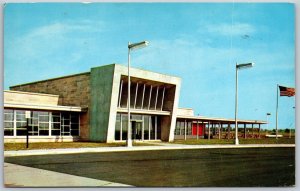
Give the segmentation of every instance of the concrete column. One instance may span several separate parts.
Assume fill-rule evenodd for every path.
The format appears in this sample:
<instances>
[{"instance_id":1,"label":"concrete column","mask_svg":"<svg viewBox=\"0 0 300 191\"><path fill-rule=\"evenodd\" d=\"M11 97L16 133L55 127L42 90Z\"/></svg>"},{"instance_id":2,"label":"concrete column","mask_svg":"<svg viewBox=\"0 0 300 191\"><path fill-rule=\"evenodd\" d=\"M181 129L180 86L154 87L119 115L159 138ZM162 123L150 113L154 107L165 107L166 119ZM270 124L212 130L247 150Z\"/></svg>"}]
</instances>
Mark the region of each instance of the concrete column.
<instances>
[{"instance_id":1,"label":"concrete column","mask_svg":"<svg viewBox=\"0 0 300 191\"><path fill-rule=\"evenodd\" d=\"M160 110L162 111L164 102L165 88L164 86L163 93L161 102L161 106Z\"/></svg>"},{"instance_id":2,"label":"concrete column","mask_svg":"<svg viewBox=\"0 0 300 191\"><path fill-rule=\"evenodd\" d=\"M261 124L259 124L259 128L258 133L258 135L259 133L258 138L260 138L260 128Z\"/></svg>"},{"instance_id":3,"label":"concrete column","mask_svg":"<svg viewBox=\"0 0 300 191\"><path fill-rule=\"evenodd\" d=\"M229 123L227 129L228 133L227 131L228 138L226 139L230 139L230 125Z\"/></svg>"},{"instance_id":4,"label":"concrete column","mask_svg":"<svg viewBox=\"0 0 300 191\"><path fill-rule=\"evenodd\" d=\"M199 124L197 120L197 132L196 130L197 136L197 141L199 138Z\"/></svg>"},{"instance_id":5,"label":"concrete column","mask_svg":"<svg viewBox=\"0 0 300 191\"><path fill-rule=\"evenodd\" d=\"M155 140L157 140L157 116L155 116Z\"/></svg>"},{"instance_id":6,"label":"concrete column","mask_svg":"<svg viewBox=\"0 0 300 191\"><path fill-rule=\"evenodd\" d=\"M122 92L123 84L123 80L121 80L120 89L119 96L119 100L118 107L120 107L121 100L122 96Z\"/></svg>"},{"instance_id":7,"label":"concrete column","mask_svg":"<svg viewBox=\"0 0 300 191\"><path fill-rule=\"evenodd\" d=\"M221 124L220 122L221 128L220 135L222 139L223 126L222 122Z\"/></svg>"},{"instance_id":8,"label":"concrete column","mask_svg":"<svg viewBox=\"0 0 300 191\"><path fill-rule=\"evenodd\" d=\"M16 111L14 108L13 112L13 116L14 114L13 119L13 126L14 130L13 128L14 132L14 136L13 134L14 137L17 136L16 129L17 129L16 126ZM39 130L38 133L39 135Z\"/></svg>"},{"instance_id":9,"label":"concrete column","mask_svg":"<svg viewBox=\"0 0 300 191\"><path fill-rule=\"evenodd\" d=\"M120 114L120 133L121 131L120 136L120 140L122 140L122 114Z\"/></svg>"},{"instance_id":10,"label":"concrete column","mask_svg":"<svg viewBox=\"0 0 300 191\"><path fill-rule=\"evenodd\" d=\"M144 99L145 92L146 84L144 84L143 88L142 101L141 105L141 109L143 109Z\"/></svg>"},{"instance_id":11,"label":"concrete column","mask_svg":"<svg viewBox=\"0 0 300 191\"><path fill-rule=\"evenodd\" d=\"M218 129L219 139L221 139L221 135L220 124L218 124Z\"/></svg>"},{"instance_id":12,"label":"concrete column","mask_svg":"<svg viewBox=\"0 0 300 191\"><path fill-rule=\"evenodd\" d=\"M187 129L186 119L184 122L184 140L186 140L186 127Z\"/></svg>"},{"instance_id":13,"label":"concrete column","mask_svg":"<svg viewBox=\"0 0 300 191\"><path fill-rule=\"evenodd\" d=\"M203 137L205 134L205 125L202 120L203 133Z\"/></svg>"},{"instance_id":14,"label":"concrete column","mask_svg":"<svg viewBox=\"0 0 300 191\"><path fill-rule=\"evenodd\" d=\"M252 138L254 138L254 124L252 122Z\"/></svg>"},{"instance_id":15,"label":"concrete column","mask_svg":"<svg viewBox=\"0 0 300 191\"><path fill-rule=\"evenodd\" d=\"M52 112L49 112L49 116L48 114L49 119L48 123L49 131L49 135L47 136L52 136L52 132L51 131L52 127L51 126ZM71 127L71 114L69 114L70 124L70 129Z\"/></svg>"},{"instance_id":16,"label":"concrete column","mask_svg":"<svg viewBox=\"0 0 300 191\"><path fill-rule=\"evenodd\" d=\"M138 90L138 86L139 84L137 82L136 87L136 88L134 100L134 110L136 107L136 103Z\"/></svg>"},{"instance_id":17,"label":"concrete column","mask_svg":"<svg viewBox=\"0 0 300 191\"><path fill-rule=\"evenodd\" d=\"M152 122L151 116L150 118L149 116L148 125L148 140L152 139L151 138L151 136L150 138L151 134L150 130L152 127L151 128Z\"/></svg>"},{"instance_id":18,"label":"concrete column","mask_svg":"<svg viewBox=\"0 0 300 191\"><path fill-rule=\"evenodd\" d=\"M208 123L208 140L210 140L210 120Z\"/></svg>"},{"instance_id":19,"label":"concrete column","mask_svg":"<svg viewBox=\"0 0 300 191\"><path fill-rule=\"evenodd\" d=\"M246 139L247 138L246 135L246 123L244 123L244 138Z\"/></svg>"},{"instance_id":20,"label":"concrete column","mask_svg":"<svg viewBox=\"0 0 300 191\"><path fill-rule=\"evenodd\" d=\"M155 109L153 110L156 110L157 106L157 102L159 90L159 86L157 86L156 96L155 99L155 103L154 107Z\"/></svg>"},{"instance_id":21,"label":"concrete column","mask_svg":"<svg viewBox=\"0 0 300 191\"><path fill-rule=\"evenodd\" d=\"M148 106L148 111L150 108L151 101L152 91L152 84L150 87L149 99Z\"/></svg>"},{"instance_id":22,"label":"concrete column","mask_svg":"<svg viewBox=\"0 0 300 191\"><path fill-rule=\"evenodd\" d=\"M142 122L143 120L142 125L142 141L144 141L144 122L145 124L144 120L145 122L144 118L144 114L142 117Z\"/></svg>"}]
</instances>

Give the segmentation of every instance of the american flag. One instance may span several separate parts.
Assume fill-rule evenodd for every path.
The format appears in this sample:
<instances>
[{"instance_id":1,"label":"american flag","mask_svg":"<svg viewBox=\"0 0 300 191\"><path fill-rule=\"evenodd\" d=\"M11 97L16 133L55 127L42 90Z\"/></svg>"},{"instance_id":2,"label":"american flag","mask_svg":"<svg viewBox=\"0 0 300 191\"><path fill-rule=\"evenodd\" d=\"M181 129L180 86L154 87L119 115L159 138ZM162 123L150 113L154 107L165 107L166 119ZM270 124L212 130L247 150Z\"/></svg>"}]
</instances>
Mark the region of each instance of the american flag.
<instances>
[{"instance_id":1,"label":"american flag","mask_svg":"<svg viewBox=\"0 0 300 191\"><path fill-rule=\"evenodd\" d=\"M290 97L295 95L295 88L286 87L282 86L279 86L280 94L280 96L286 96Z\"/></svg>"}]
</instances>

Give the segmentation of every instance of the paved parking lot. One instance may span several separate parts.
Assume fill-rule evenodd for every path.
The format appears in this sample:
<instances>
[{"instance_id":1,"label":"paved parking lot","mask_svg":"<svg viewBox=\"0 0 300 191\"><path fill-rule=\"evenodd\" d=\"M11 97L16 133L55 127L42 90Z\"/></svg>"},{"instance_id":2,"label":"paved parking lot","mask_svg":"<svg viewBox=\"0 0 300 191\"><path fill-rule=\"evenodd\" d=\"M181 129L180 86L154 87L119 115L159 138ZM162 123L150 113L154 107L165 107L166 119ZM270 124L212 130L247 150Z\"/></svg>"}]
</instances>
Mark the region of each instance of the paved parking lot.
<instances>
[{"instance_id":1,"label":"paved parking lot","mask_svg":"<svg viewBox=\"0 0 300 191\"><path fill-rule=\"evenodd\" d=\"M212 187L220 186L224 187L265 186L291 186L295 185L295 147L288 147L286 148L232 148L228 149L222 148L209 149L165 150L120 152L64 154L54 155L19 156L15 157L5 157L5 162L58 172L83 177L136 186L145 186L149 187L156 186L163 186Z\"/></svg>"}]
</instances>

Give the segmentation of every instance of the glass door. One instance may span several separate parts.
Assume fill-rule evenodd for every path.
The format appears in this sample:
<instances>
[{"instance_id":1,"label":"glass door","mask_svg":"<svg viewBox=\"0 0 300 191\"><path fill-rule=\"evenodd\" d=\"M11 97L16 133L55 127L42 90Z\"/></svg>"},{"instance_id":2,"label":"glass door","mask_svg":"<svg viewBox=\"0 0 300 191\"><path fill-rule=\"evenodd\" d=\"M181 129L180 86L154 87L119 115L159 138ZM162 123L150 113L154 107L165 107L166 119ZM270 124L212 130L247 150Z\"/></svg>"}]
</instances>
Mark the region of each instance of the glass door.
<instances>
[{"instance_id":1,"label":"glass door","mask_svg":"<svg viewBox=\"0 0 300 191\"><path fill-rule=\"evenodd\" d=\"M140 121L132 121L132 139L137 140L141 140L142 138L142 132L143 134L142 129L142 122Z\"/></svg>"}]
</instances>

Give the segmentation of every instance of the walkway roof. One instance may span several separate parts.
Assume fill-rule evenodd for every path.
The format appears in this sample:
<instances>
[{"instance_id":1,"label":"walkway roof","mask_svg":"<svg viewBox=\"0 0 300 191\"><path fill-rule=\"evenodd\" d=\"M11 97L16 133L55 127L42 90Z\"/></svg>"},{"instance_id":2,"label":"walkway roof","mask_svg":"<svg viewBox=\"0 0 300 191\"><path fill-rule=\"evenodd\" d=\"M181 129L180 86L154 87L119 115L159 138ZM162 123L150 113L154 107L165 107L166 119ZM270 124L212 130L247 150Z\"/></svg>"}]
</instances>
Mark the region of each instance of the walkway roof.
<instances>
[{"instance_id":1,"label":"walkway roof","mask_svg":"<svg viewBox=\"0 0 300 191\"><path fill-rule=\"evenodd\" d=\"M197 122L208 122L216 124L220 123L225 124L235 124L235 119L217 118L208 117L202 116L187 116L179 115L178 114L177 119L187 120L191 120ZM237 120L239 124L267 124L267 122L266 121L258 120L243 120L239 119Z\"/></svg>"}]
</instances>

